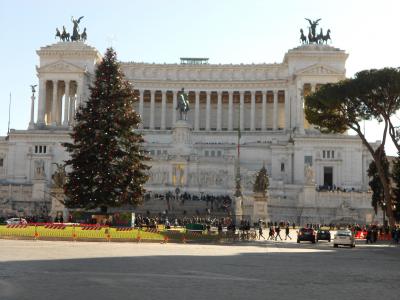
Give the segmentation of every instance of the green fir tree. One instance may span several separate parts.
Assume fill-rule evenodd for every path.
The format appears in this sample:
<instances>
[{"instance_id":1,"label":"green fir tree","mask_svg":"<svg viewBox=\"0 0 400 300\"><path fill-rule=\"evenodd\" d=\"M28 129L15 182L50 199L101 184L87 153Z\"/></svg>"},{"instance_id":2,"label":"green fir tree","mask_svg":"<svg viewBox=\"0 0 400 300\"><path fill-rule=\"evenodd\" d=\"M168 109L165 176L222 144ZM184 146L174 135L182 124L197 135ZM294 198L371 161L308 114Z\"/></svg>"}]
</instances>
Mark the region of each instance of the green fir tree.
<instances>
[{"instance_id":1,"label":"green fir tree","mask_svg":"<svg viewBox=\"0 0 400 300\"><path fill-rule=\"evenodd\" d=\"M145 190L143 186L148 179L147 172L149 168L145 163L148 159L142 146L143 136L137 131L140 121L140 116L135 112L134 107L135 98L133 89L130 83L125 80L113 48L108 48L96 71L94 84L90 89L91 94L86 104L78 109L76 116L76 124L71 135L73 142L63 144L70 155L70 159L66 161L68 173L68 179L64 187L66 198L65 203L67 207L90 209L101 208L103 212L109 207L118 207L124 205L135 205L141 202Z\"/></svg>"}]
</instances>

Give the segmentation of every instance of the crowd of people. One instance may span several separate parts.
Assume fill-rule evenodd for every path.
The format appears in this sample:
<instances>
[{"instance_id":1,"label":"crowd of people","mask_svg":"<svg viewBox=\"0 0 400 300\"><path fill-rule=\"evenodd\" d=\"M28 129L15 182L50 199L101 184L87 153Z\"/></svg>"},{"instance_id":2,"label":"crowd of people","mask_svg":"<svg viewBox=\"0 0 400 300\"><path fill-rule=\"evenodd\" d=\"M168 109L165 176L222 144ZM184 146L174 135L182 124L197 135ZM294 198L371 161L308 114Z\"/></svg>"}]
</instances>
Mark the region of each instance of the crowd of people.
<instances>
[{"instance_id":1,"label":"crowd of people","mask_svg":"<svg viewBox=\"0 0 400 300\"><path fill-rule=\"evenodd\" d=\"M180 205L184 206L186 201L201 201L205 203L207 208L211 211L217 210L218 211L228 212L230 210L232 203L232 198L228 195L220 195L206 194L202 193L199 195L186 192L181 193L179 189L178 189L173 192L169 191L165 193L151 193L149 192L145 194L144 198L145 202L153 200L164 200L167 202L168 208L171 201L179 201Z\"/></svg>"}]
</instances>

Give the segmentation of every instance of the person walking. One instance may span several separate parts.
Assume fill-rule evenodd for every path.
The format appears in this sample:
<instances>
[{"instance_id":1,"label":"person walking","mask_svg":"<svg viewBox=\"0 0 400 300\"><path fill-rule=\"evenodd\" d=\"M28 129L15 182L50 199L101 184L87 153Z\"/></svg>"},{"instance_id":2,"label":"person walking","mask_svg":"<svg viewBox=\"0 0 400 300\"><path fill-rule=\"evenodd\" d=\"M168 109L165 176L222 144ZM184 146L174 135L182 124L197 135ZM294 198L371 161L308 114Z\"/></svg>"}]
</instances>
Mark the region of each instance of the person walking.
<instances>
[{"instance_id":1,"label":"person walking","mask_svg":"<svg viewBox=\"0 0 400 300\"><path fill-rule=\"evenodd\" d=\"M260 241L261 237L265 240L265 236L264 238L263 233L262 224L259 225L259 231L258 229L259 233L259 239Z\"/></svg>"},{"instance_id":2,"label":"person walking","mask_svg":"<svg viewBox=\"0 0 400 300\"><path fill-rule=\"evenodd\" d=\"M279 224L276 228L276 233L275 240L277 241L278 236L282 242L282 239L280 235L280 230L281 232L280 226Z\"/></svg>"},{"instance_id":3,"label":"person walking","mask_svg":"<svg viewBox=\"0 0 400 300\"><path fill-rule=\"evenodd\" d=\"M269 234L268 241L269 239L274 240L274 228L272 224L269 228Z\"/></svg>"},{"instance_id":4,"label":"person walking","mask_svg":"<svg viewBox=\"0 0 400 300\"><path fill-rule=\"evenodd\" d=\"M290 229L288 224L285 229L285 239L286 241L288 237L290 240L292 240L292 239L289 234L290 233Z\"/></svg>"}]
</instances>

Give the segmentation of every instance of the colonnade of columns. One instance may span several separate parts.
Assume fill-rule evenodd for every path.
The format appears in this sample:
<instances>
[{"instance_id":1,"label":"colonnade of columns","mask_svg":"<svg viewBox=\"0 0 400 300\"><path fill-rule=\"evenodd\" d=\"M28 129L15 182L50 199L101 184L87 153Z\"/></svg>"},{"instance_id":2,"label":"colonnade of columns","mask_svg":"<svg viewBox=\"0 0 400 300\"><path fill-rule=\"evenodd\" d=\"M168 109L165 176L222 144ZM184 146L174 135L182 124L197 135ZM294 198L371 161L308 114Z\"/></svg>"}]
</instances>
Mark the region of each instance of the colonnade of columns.
<instances>
[{"instance_id":1,"label":"colonnade of columns","mask_svg":"<svg viewBox=\"0 0 400 300\"><path fill-rule=\"evenodd\" d=\"M289 118L289 102L287 98L287 90L260 90L225 91L197 90L184 91L187 93L195 94L191 101L190 106L192 118L194 113L194 120L191 120L193 125L194 130L223 130L222 114L223 114L223 92L228 101L227 125L224 130L232 130L239 125L241 130L267 130L267 106L268 101L267 96L270 95L269 103L272 104L272 128L268 129L277 130L283 127L288 127L288 123L286 119ZM167 114L172 114L172 125L175 123L177 115L176 110L178 91L164 90L156 90L138 89L138 96L139 100L138 111L142 117L142 121L147 124L146 128L151 129L159 129L163 130L167 129ZM200 93L205 94L205 125L201 127L200 115L201 107L204 109L200 102ZM250 120L248 120L248 113L245 117L245 93L250 94ZM285 122L279 122L279 113L278 92L281 96L280 101L285 106L283 111ZM172 111L167 111L167 93L172 93ZM261 93L261 127L259 120L256 120L260 113L260 105L256 105L256 93L260 97ZM155 127L156 110L161 110L161 116L159 122L160 126ZM161 107L156 105L156 92L161 92ZM237 111L238 107L240 112L238 118L240 119L239 124L234 124L234 118L237 120L236 116L234 117L234 110ZM145 116L145 101L144 93L149 95L146 99L148 110ZM216 128L211 128L211 122L212 118L216 118ZM211 101L211 93L216 94L216 103ZM234 96L236 101L234 102Z\"/></svg>"},{"instance_id":2,"label":"colonnade of columns","mask_svg":"<svg viewBox=\"0 0 400 300\"><path fill-rule=\"evenodd\" d=\"M40 125L63 126L67 127L73 125L76 108L80 105L80 101L82 93L82 85L77 83L75 80L41 80L39 83L39 92L38 111L37 124ZM34 113L34 107L32 104L31 111L31 120Z\"/></svg>"}]
</instances>

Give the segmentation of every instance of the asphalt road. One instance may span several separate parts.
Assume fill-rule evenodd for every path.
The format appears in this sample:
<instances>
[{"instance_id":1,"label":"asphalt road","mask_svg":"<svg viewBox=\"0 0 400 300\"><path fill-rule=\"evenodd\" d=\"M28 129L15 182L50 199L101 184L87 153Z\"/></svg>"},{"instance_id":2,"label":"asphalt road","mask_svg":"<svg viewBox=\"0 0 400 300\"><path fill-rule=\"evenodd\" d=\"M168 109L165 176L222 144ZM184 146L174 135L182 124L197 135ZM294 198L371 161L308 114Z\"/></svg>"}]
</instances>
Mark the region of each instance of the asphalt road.
<instances>
[{"instance_id":1,"label":"asphalt road","mask_svg":"<svg viewBox=\"0 0 400 300\"><path fill-rule=\"evenodd\" d=\"M261 241L232 245L201 245L185 244L66 242L0 240L0 300L17 299L51 299L141 299L175 299L325 299L400 299L400 247L386 244L367 245L359 243L355 248L334 248L328 242L321 242L316 245L306 243Z\"/></svg>"}]
</instances>

